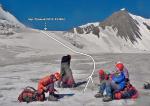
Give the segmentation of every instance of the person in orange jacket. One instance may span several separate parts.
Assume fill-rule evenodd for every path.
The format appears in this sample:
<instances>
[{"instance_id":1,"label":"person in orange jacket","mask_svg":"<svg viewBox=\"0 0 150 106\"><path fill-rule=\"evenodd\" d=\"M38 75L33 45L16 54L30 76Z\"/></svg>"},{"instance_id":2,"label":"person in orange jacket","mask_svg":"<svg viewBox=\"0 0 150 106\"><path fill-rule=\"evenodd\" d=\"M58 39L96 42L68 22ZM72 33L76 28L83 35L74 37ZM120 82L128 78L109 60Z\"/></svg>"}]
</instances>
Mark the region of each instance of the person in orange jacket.
<instances>
[{"instance_id":1,"label":"person in orange jacket","mask_svg":"<svg viewBox=\"0 0 150 106\"><path fill-rule=\"evenodd\" d=\"M40 94L46 95L43 93L48 92L49 92L49 95L48 100L51 101L57 101L59 96L60 95L55 94L56 89L54 87L54 83L59 80L61 79L61 77L60 73L56 72L56 73L49 75L39 80L38 85L38 91L37 89L39 95Z\"/></svg>"}]
</instances>

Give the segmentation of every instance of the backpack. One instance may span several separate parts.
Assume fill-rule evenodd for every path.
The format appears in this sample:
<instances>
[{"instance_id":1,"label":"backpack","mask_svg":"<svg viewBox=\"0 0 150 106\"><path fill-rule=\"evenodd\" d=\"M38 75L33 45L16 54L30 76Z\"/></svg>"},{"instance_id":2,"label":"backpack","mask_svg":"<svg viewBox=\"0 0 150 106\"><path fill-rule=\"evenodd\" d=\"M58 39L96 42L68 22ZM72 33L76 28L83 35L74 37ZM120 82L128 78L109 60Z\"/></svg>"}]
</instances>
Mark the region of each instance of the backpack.
<instances>
[{"instance_id":1,"label":"backpack","mask_svg":"<svg viewBox=\"0 0 150 106\"><path fill-rule=\"evenodd\" d=\"M124 90L118 92L114 94L114 99L131 99L129 98L133 99L136 99L138 96L138 92L135 87L133 87L129 82L124 89Z\"/></svg>"},{"instance_id":2,"label":"backpack","mask_svg":"<svg viewBox=\"0 0 150 106\"><path fill-rule=\"evenodd\" d=\"M27 103L35 101L44 101L45 97L44 93L42 94L38 94L37 89L36 91L33 87L29 87L29 86L25 88L24 89L19 96L18 99L19 102L27 102Z\"/></svg>"},{"instance_id":3,"label":"backpack","mask_svg":"<svg viewBox=\"0 0 150 106\"><path fill-rule=\"evenodd\" d=\"M150 89L150 83L149 82L145 82L144 85L144 89Z\"/></svg>"}]
</instances>

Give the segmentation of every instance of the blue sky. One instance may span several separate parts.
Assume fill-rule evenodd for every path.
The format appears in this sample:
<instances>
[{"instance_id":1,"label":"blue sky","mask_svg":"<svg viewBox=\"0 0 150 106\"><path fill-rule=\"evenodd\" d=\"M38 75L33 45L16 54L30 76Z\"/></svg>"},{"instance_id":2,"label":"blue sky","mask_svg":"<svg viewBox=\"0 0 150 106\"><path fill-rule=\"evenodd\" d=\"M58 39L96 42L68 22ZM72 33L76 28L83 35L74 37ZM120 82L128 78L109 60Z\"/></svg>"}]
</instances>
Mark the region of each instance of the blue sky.
<instances>
[{"instance_id":1,"label":"blue sky","mask_svg":"<svg viewBox=\"0 0 150 106\"><path fill-rule=\"evenodd\" d=\"M122 8L125 8L130 12L134 14L139 15L146 18L150 18L150 0L0 0L0 5L1 3L4 8L4 9L10 12L20 20L21 22L30 27L41 29L45 28L44 27L44 22L38 22L36 21L32 22L28 20L28 18L35 17L41 17L39 18L48 17L52 18L55 17L64 17L66 21L51 21L47 22L48 31L49 30L68 30L73 28L74 27L85 24L89 22L94 22L103 20L112 14L113 12L118 11Z\"/></svg>"}]
</instances>

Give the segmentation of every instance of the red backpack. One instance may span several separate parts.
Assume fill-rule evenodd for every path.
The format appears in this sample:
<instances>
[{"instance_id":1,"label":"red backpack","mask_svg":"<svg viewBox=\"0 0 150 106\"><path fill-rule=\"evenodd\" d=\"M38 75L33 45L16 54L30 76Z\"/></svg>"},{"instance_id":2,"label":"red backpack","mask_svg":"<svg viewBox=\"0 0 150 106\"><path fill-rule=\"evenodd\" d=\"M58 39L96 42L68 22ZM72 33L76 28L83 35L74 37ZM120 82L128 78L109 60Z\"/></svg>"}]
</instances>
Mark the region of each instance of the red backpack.
<instances>
[{"instance_id":1,"label":"red backpack","mask_svg":"<svg viewBox=\"0 0 150 106\"><path fill-rule=\"evenodd\" d=\"M45 97L45 95L43 94L38 94L37 89L36 91L33 87L29 87L29 86L25 88L21 93L18 98L18 101L21 102L27 102L27 103L35 101L44 101Z\"/></svg>"},{"instance_id":2,"label":"red backpack","mask_svg":"<svg viewBox=\"0 0 150 106\"><path fill-rule=\"evenodd\" d=\"M129 98L134 99L138 98L138 92L134 86L132 86L129 82L124 89L124 90L118 92L114 94L114 99L131 99Z\"/></svg>"}]
</instances>

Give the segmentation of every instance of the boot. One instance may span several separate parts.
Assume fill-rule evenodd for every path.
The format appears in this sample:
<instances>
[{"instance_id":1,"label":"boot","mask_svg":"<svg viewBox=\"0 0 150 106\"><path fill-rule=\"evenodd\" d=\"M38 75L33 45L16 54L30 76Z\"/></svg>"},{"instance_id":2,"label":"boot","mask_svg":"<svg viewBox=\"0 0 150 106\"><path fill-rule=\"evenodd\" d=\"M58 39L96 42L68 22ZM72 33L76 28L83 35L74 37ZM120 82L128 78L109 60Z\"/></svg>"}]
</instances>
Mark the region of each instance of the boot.
<instances>
[{"instance_id":1,"label":"boot","mask_svg":"<svg viewBox=\"0 0 150 106\"><path fill-rule=\"evenodd\" d=\"M103 97L103 93L99 92L94 96L97 98L102 98Z\"/></svg>"},{"instance_id":2,"label":"boot","mask_svg":"<svg viewBox=\"0 0 150 106\"><path fill-rule=\"evenodd\" d=\"M106 96L103 98L103 102L107 102L112 101L112 97L110 96Z\"/></svg>"},{"instance_id":3,"label":"boot","mask_svg":"<svg viewBox=\"0 0 150 106\"><path fill-rule=\"evenodd\" d=\"M48 98L48 101L58 101L58 100L54 95L50 94Z\"/></svg>"}]
</instances>

